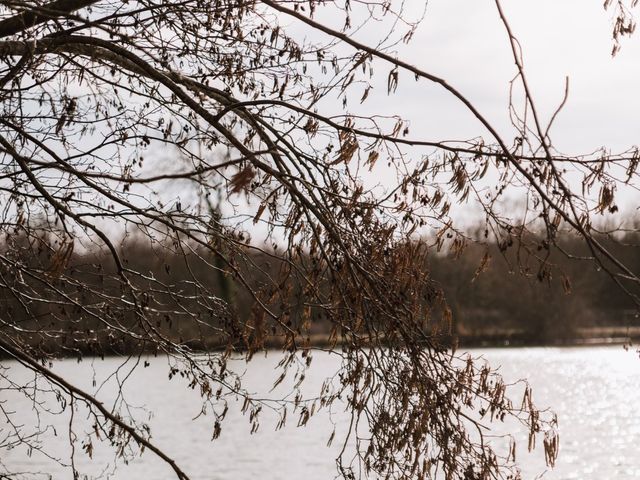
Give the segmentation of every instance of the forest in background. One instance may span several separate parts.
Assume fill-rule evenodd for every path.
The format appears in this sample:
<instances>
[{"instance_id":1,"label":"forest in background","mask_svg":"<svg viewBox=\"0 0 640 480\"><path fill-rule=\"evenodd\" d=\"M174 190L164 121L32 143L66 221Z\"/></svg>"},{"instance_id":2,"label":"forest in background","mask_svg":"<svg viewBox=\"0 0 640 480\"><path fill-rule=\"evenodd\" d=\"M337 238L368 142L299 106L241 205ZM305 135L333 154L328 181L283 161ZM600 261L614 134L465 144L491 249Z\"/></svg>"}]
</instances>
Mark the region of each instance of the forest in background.
<instances>
[{"instance_id":1,"label":"forest in background","mask_svg":"<svg viewBox=\"0 0 640 480\"><path fill-rule=\"evenodd\" d=\"M637 312L631 297L615 284L613 279L596 266L583 260L591 255L586 244L575 236L565 235L558 239L559 250L549 252L542 241L536 248L515 247L505 251L504 244L470 245L452 262L450 256L436 255L431 257L430 269L433 278L441 284L455 320L455 332L464 344L559 344L604 341L629 341L639 335ZM638 237L635 233L614 238L603 235L598 239L609 250L635 267L640 266L640 259L633 253L633 246L638 244ZM567 258L561 250L573 252L573 258Z\"/></svg>"},{"instance_id":2,"label":"forest in background","mask_svg":"<svg viewBox=\"0 0 640 480\"><path fill-rule=\"evenodd\" d=\"M464 346L543 345L584 343L599 341L631 341L640 334L633 301L593 264L563 255L563 249L589 256L588 248L576 237L566 235L558 238L559 249L550 254L543 241L534 247L471 241L454 249L432 249L425 266L437 289L433 297L445 296L445 307L435 300L430 325L433 341ZM4 266L0 274L4 284L22 283L32 291L32 301L28 304L13 297L8 289L0 288L0 318L10 318L21 327L23 339L36 349L59 355L85 355L126 354L152 348L135 341L135 333L144 336L146 328L135 320L131 312L123 313L118 326L132 330L134 336L121 336L84 312L80 306L102 304L110 315L108 299L96 297L95 291L106 291L114 298L121 296L121 287L115 278L109 251L74 252L70 244L58 245L46 238L30 239L18 235L3 244L2 255L12 255L13 264L41 270L53 284L62 271L76 280L76 286L60 283L60 288L78 303L77 311L69 316L68 306L55 307L48 287ZM229 325L255 322L255 300L213 255L197 250L177 254L170 246L157 242L153 245L130 238L121 245L121 256L127 266L148 274L149 284L138 278L140 289L151 288L154 281L162 282L179 295L155 294L154 303L147 306L152 323L149 328L179 344L198 350L218 349L230 342ZM336 347L344 334L323 317L321 310L303 305L299 285L294 282L290 288L289 326L306 337L308 345ZM245 264L236 266L246 282L259 291L267 275L276 278L278 273L267 252L256 249ZM640 260L633 253L633 246L639 243L636 233L614 238L601 236L600 240L613 253L634 267L640 267ZM231 342L239 350L251 349L257 344L266 347L282 347L284 340L278 337L252 338L250 333L238 331ZM201 291L198 282L232 307L221 313ZM199 322L181 322L181 311L197 311ZM27 255L35 249L40 256ZM42 325L49 325L45 335Z\"/></svg>"}]
</instances>

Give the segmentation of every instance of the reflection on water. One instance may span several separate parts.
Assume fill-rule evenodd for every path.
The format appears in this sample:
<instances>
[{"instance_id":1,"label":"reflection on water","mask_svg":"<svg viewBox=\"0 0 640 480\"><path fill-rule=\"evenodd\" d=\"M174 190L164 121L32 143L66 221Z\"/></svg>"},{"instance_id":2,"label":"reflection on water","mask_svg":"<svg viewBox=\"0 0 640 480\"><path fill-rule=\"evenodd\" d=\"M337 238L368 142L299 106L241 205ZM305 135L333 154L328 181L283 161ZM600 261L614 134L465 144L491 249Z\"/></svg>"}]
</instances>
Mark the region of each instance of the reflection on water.
<instances>
[{"instance_id":1,"label":"reflection on water","mask_svg":"<svg viewBox=\"0 0 640 480\"><path fill-rule=\"evenodd\" d=\"M539 406L551 406L559 416L560 455L555 469L546 472L542 448L527 454L524 431L518 438L519 448L517 458L525 478L564 479L628 479L640 477L640 411L636 403L640 395L640 360L635 352L614 347L565 348L487 349L470 351L472 355L485 357L493 366L500 365L504 378L511 381L527 377L534 390L534 399ZM150 367L138 369L128 377L125 388L133 415L138 419L147 420L152 429L153 441L173 457L193 479L296 479L302 472L307 480L323 480L334 478L336 472L333 460L341 445L325 446L336 422L338 433L345 428L345 414L339 410L317 414L305 428L296 428L294 419L282 431L273 431L278 419L267 411L262 412L262 423L257 433L250 435L250 425L236 409L231 409L219 438L211 442L213 423L211 416L199 415L202 406L197 393L167 379L167 361L150 358ZM96 444L92 459L82 452L80 431L76 445L76 468L90 477L102 472L112 479L173 479L172 471L149 452L137 457L127 465L119 465L117 471L105 470L109 449ZM78 363L72 360L59 361L53 369L93 392L123 360L110 359ZM71 478L70 469L54 465L43 453L18 448L8 451L0 449L0 462L11 470L40 471L43 478ZM39 420L43 426L52 421L56 429L47 431L49 454L63 459L69 452L68 414L44 416ZM247 369L246 381L251 390L268 392L276 376L276 358L256 358ZM32 407L24 400L2 391L0 401L4 409L19 412L12 417L27 425L38 420ZM307 388L313 388L336 371L336 360L326 355L316 354L307 382ZM108 404L114 401L114 377L100 389L99 396ZM511 425L490 425L494 433L501 434L512 429ZM129 375L131 364L125 363L117 373L121 380ZM21 371L21 382L28 377L28 372ZM2 366L16 366L8 362L2 362ZM90 423L85 422L84 428L91 429ZM7 428L2 418L0 428Z\"/></svg>"}]
</instances>

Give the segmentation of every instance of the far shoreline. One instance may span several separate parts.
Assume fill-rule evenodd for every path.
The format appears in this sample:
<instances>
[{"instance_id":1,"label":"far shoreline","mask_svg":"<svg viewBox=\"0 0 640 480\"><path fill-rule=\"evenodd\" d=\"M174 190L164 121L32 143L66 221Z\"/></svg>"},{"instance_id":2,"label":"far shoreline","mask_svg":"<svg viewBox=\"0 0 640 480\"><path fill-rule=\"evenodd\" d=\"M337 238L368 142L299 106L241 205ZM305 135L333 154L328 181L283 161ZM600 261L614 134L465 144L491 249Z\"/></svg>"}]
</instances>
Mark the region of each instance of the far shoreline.
<instances>
[{"instance_id":1,"label":"far shoreline","mask_svg":"<svg viewBox=\"0 0 640 480\"><path fill-rule=\"evenodd\" d=\"M455 351L479 349L506 349L529 348L571 347L577 348L590 347L616 346L628 348L640 342L640 337L623 336L607 337L582 337L576 338L542 339L527 338L519 335L496 335L459 336L441 336L435 340L435 344L444 350L449 350L454 347ZM74 347L62 346L55 348L50 344L48 349L39 350L35 349L28 353L39 359L65 359L74 358L79 361L85 358L104 358L130 356L154 356L163 355L162 351L155 351L144 347L136 348L132 345L122 346L103 346L92 343L86 343L78 342ZM305 346L298 346L295 350L302 352L308 350L315 351L319 350L323 351L340 350L343 343L339 342L331 344L326 336L318 334L309 336ZM200 342L189 342L181 345L189 349L190 353L199 354L221 352L226 349L214 344L204 345ZM263 346L253 353L257 354L264 352L282 352L284 344L280 338L270 338L265 341ZM248 349L237 346L231 349L232 354L246 354ZM0 360L7 360L13 358L0 351Z\"/></svg>"}]
</instances>

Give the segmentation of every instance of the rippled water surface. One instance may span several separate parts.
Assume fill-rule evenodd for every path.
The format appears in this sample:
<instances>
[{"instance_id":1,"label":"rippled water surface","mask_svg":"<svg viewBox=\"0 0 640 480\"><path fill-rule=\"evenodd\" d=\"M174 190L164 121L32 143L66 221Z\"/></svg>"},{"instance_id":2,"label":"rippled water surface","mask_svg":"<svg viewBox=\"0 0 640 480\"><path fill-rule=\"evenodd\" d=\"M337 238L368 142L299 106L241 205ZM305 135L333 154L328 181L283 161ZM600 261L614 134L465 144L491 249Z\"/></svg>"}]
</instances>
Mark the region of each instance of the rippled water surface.
<instances>
[{"instance_id":1,"label":"rippled water surface","mask_svg":"<svg viewBox=\"0 0 640 480\"><path fill-rule=\"evenodd\" d=\"M613 346L607 347L501 349L472 350L471 355L485 357L494 366L501 365L500 371L508 381L527 377L534 390L534 399L539 406L550 406L558 415L561 444L559 457L555 470L545 468L542 448L527 454L524 431L519 436L518 461L526 478L561 479L640 479L640 360L636 352ZM151 427L154 441L176 460L194 480L296 479L303 475L306 480L327 480L335 477L334 457L340 446L335 442L330 448L325 445L336 423L337 439L346 427L345 414L338 409L332 413L322 412L303 428L295 428L295 418L282 430L274 432L277 417L264 410L259 431L251 436L249 422L233 407L224 423L221 436L212 442L213 421L210 415L202 415L198 393L186 388L181 379L168 380L166 360L150 359L150 367L137 369L126 380L125 389L134 417L147 421ZM156 480L176 478L170 469L148 451L114 470L107 465L113 454L107 449L96 444L92 460L82 450L82 434L79 430L76 445L76 468L90 478L102 472L106 478ZM129 375L131 364L112 358L104 360L86 361L79 364L70 359L55 363L54 370L91 391L120 366L118 376L121 380ZM9 451L0 450L0 464L13 471L40 472L40 476L29 475L24 478L72 478L71 469L55 465L41 452L17 448ZM47 453L55 458L63 458L69 454L68 412L62 415L45 415L40 418L41 426L52 422L55 427L47 432ZM254 359L246 369L246 383L255 392L268 392L277 374L275 370L276 357ZM15 422L31 425L37 420L32 406L24 398L0 390L0 405ZM306 387L319 386L326 377L335 373L337 362L329 356L316 354ZM108 404L115 399L113 376L97 395ZM2 367L12 366L11 378L23 383L30 375L10 362L1 362ZM75 420L91 429L78 409ZM0 441L7 427L4 418L0 417ZM514 425L491 426L497 434Z\"/></svg>"}]
</instances>

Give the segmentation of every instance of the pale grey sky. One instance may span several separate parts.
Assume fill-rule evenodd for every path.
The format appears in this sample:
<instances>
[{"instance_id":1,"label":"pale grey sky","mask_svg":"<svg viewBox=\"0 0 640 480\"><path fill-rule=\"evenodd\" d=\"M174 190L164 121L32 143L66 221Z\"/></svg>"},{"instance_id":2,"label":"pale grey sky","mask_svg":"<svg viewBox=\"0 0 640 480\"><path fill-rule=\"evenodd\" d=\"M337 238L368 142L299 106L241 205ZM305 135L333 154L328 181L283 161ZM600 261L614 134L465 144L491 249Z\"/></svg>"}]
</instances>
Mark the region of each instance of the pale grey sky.
<instances>
[{"instance_id":1,"label":"pale grey sky","mask_svg":"<svg viewBox=\"0 0 640 480\"><path fill-rule=\"evenodd\" d=\"M611 58L613 14L604 10L601 1L569 0L501 0L514 33L522 45L528 79L544 122L562 101L566 75L570 78L569 98L551 133L554 146L564 154L586 154L603 147L622 152L640 141L640 33L624 41L622 50L615 58ZM446 80L468 97L510 143L515 133L509 122L508 107L509 83L516 73L506 32L500 20L494 0L428 0L425 18L411 42L397 47L398 57ZM396 94L387 96L386 85L389 66L377 61L374 91L365 105L359 105L359 90L355 89L348 107L349 113L399 115L411 121L411 137L426 140L464 140L488 133L462 104L439 86L423 81L416 82L410 74L400 72L400 83ZM372 47L389 26L372 22L354 35ZM315 19L338 30L343 26L344 17L327 8L331 15L320 12ZM309 30L298 22L283 16L280 20L292 30L308 36ZM420 13L424 5L423 0L406 0L406 7ZM374 182L386 183L384 171L379 168L371 174ZM625 195L629 200L625 209L628 214L636 209L635 195ZM342 113L341 104L331 96L329 110ZM469 205L464 205L462 217L468 217ZM190 200L183 194L183 204Z\"/></svg>"},{"instance_id":2,"label":"pale grey sky","mask_svg":"<svg viewBox=\"0 0 640 480\"><path fill-rule=\"evenodd\" d=\"M560 153L570 155L588 154L605 147L613 153L625 151L640 143L640 32L622 42L622 50L612 59L613 11L605 11L601 1L567 0L502 0L502 5L514 34L522 46L525 70L542 121L546 123L561 102L565 92L565 78L569 76L569 97L551 132L552 143ZM517 72L504 26L501 21L494 0L428 0L425 19L408 45L399 45L395 53L403 60L444 79L469 99L510 144L516 134L509 120L509 83ZM399 115L411 122L411 138L434 141L467 139L482 136L491 143L491 139L482 126L460 102L440 87L422 80L416 83L411 74L401 72L397 93L388 97L386 89L387 74L391 67L380 62L376 66L377 80L369 101L361 107L356 98L348 104L349 113ZM620 212L603 220L617 222L622 218L638 213L637 191L620 186L618 193ZM385 32L384 25L372 23L354 35L358 40L373 46ZM324 17L321 21L338 29L342 27L342 17ZM423 1L410 0L404 4L419 13L425 5ZM462 217L469 217L469 205L465 205ZM378 172L375 177L384 183L383 176Z\"/></svg>"},{"instance_id":3,"label":"pale grey sky","mask_svg":"<svg viewBox=\"0 0 640 480\"><path fill-rule=\"evenodd\" d=\"M528 79L543 118L548 119L563 97L565 77L570 79L569 99L563 111L556 121L552 136L556 148L565 153L584 153L605 146L617 151L640 142L640 34L624 41L622 49L615 58L611 58L612 40L612 13L604 11L601 1L567 0L503 0L503 7L522 46ZM429 0L426 17L411 43L398 51L399 56L447 80L475 103L483 113L505 133L510 131L507 109L509 81L516 72L506 33L501 23L493 0ZM407 94L406 84L399 102L392 102L394 108L400 107L412 121L412 132L416 136L460 138L482 133L482 129L454 100L407 78L404 82L412 84Z\"/></svg>"}]
</instances>

